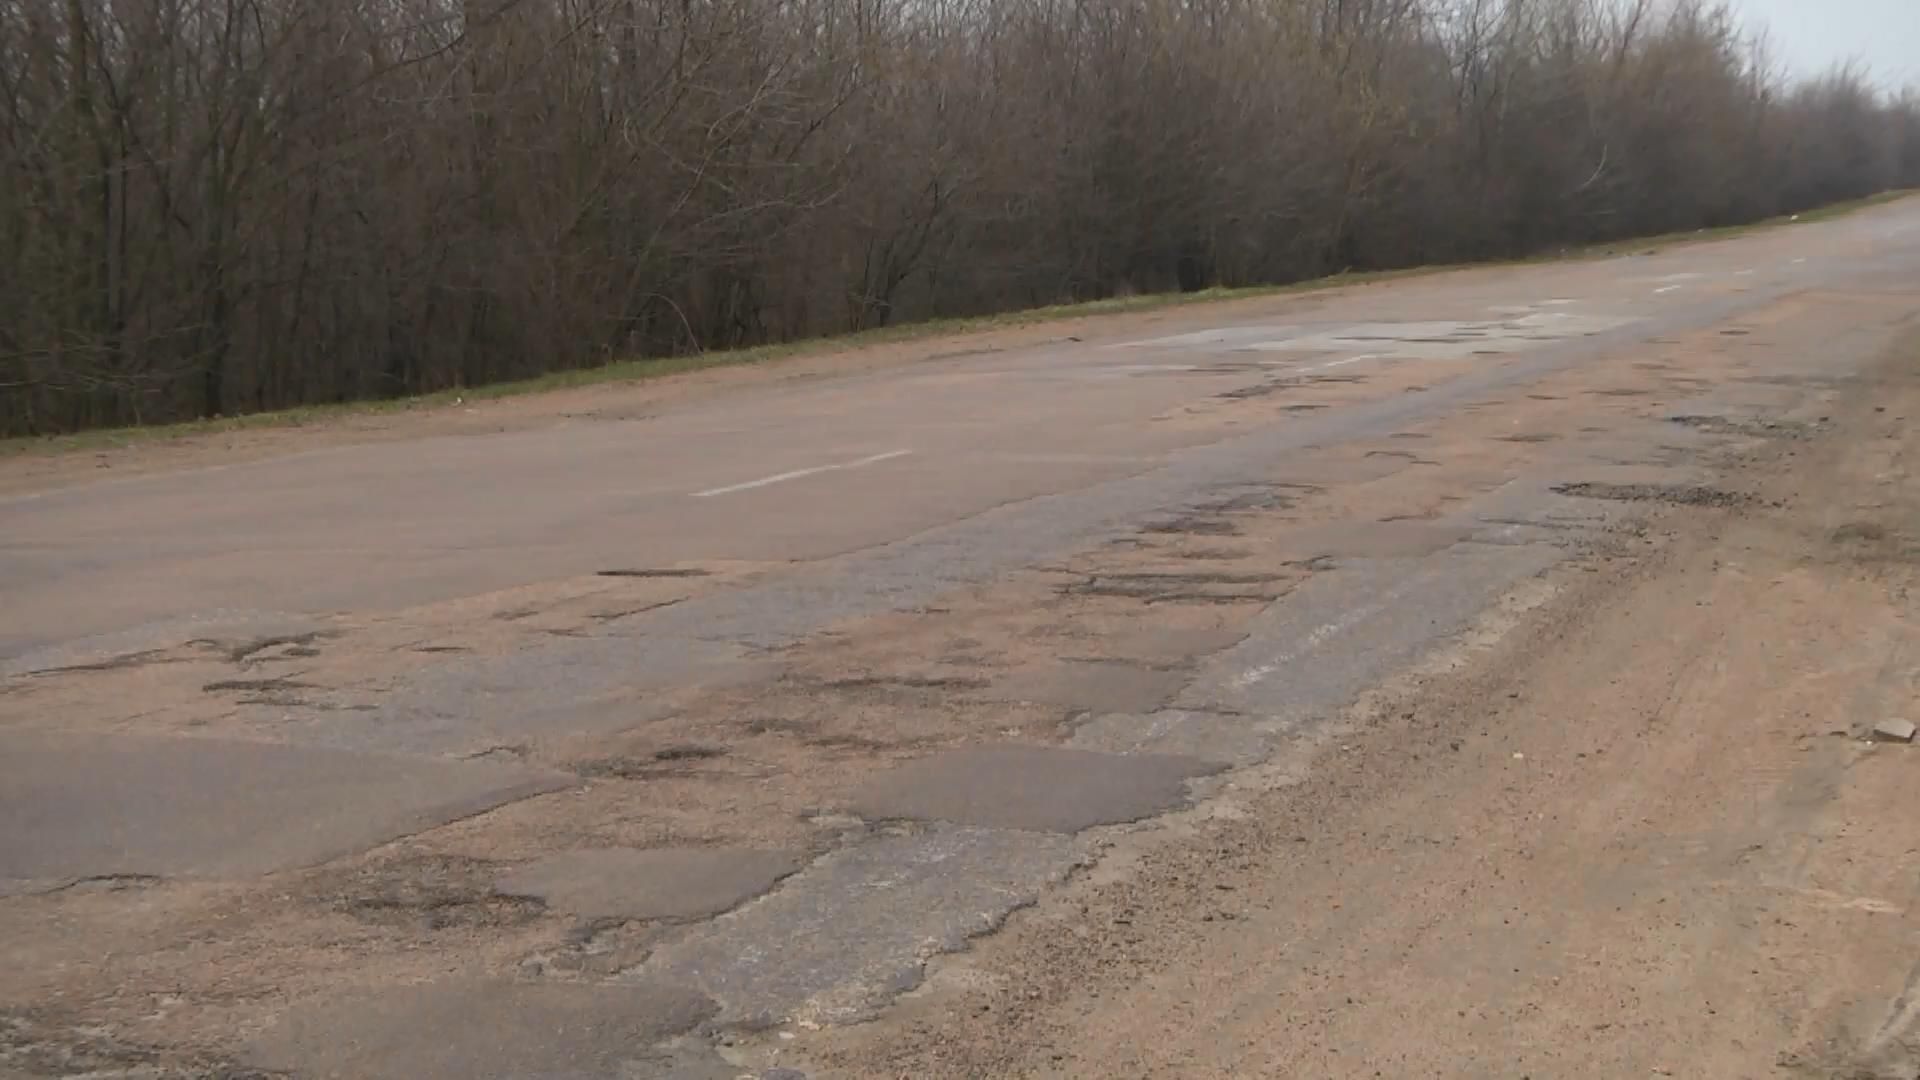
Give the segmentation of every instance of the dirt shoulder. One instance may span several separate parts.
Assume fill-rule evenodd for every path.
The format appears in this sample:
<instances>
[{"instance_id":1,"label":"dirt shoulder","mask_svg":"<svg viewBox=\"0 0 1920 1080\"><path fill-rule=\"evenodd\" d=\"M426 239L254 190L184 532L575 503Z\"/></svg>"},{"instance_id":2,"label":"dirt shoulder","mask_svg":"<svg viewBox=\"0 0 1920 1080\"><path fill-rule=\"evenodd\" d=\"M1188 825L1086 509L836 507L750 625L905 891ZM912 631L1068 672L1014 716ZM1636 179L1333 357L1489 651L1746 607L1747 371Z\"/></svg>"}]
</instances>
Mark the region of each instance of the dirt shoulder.
<instances>
[{"instance_id":1,"label":"dirt shoulder","mask_svg":"<svg viewBox=\"0 0 1920 1080\"><path fill-rule=\"evenodd\" d=\"M1911 343L1836 404L1829 436L1769 441L1728 464L1726 482L1756 495L1741 508L1676 507L1656 517L1635 553L1565 565L1418 672L1363 699L1340 725L1242 784L1226 808L1163 837L1014 920L1005 932L950 962L888 1022L822 1035L806 1046L822 1073L865 1076L1913 1076L1916 917L1911 853L1920 847L1920 747L1868 743L1861 737L1881 718L1914 715L1920 643L1914 620L1920 496L1911 472L1920 442L1920 351Z\"/></svg>"}]
</instances>

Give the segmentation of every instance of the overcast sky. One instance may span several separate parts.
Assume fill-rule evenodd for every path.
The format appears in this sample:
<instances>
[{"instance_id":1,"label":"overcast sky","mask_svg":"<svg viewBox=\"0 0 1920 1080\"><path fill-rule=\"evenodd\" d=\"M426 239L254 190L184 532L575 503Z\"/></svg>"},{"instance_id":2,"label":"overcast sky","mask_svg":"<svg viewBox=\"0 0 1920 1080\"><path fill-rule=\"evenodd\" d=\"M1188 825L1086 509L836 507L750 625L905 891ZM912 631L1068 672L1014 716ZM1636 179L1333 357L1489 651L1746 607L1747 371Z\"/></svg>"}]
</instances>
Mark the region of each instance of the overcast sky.
<instances>
[{"instance_id":1,"label":"overcast sky","mask_svg":"<svg viewBox=\"0 0 1920 1080\"><path fill-rule=\"evenodd\" d=\"M1731 0L1732 5L1751 24L1769 26L1773 54L1795 73L1816 73L1839 61L1856 58L1868 64L1876 81L1891 88L1920 82L1920 0Z\"/></svg>"}]
</instances>

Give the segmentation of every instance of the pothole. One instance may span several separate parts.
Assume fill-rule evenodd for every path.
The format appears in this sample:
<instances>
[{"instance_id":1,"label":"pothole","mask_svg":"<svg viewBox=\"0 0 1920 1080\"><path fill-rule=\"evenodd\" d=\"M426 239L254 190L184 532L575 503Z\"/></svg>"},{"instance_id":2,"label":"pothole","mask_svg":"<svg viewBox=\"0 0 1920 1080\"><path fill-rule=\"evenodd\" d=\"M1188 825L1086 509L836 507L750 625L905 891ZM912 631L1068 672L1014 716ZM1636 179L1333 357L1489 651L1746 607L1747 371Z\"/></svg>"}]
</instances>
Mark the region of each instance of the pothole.
<instances>
[{"instance_id":1,"label":"pothole","mask_svg":"<svg viewBox=\"0 0 1920 1080\"><path fill-rule=\"evenodd\" d=\"M1188 514L1143 526L1142 531L1149 534L1211 536L1238 536L1242 530L1238 524L1222 516L1202 514Z\"/></svg>"},{"instance_id":2,"label":"pothole","mask_svg":"<svg viewBox=\"0 0 1920 1080\"><path fill-rule=\"evenodd\" d=\"M497 744L462 755L462 760L524 761L528 758L530 751L526 744Z\"/></svg>"},{"instance_id":3,"label":"pothole","mask_svg":"<svg viewBox=\"0 0 1920 1080\"><path fill-rule=\"evenodd\" d=\"M169 656L170 649L152 649L119 655L99 660L37 669L25 673L36 678L41 678L78 673L109 672L157 664L180 662L180 658Z\"/></svg>"},{"instance_id":4,"label":"pothole","mask_svg":"<svg viewBox=\"0 0 1920 1080\"><path fill-rule=\"evenodd\" d=\"M1274 584L1293 580L1290 575L1257 573L1189 572L1137 572L1093 575L1084 581L1063 586L1059 591L1066 595L1133 599L1149 603L1183 602L1192 603L1265 603L1278 599L1286 590L1274 588Z\"/></svg>"},{"instance_id":5,"label":"pothole","mask_svg":"<svg viewBox=\"0 0 1920 1080\"><path fill-rule=\"evenodd\" d=\"M1711 434L1733 435L1750 437L1799 440L1808 438L1818 430L1818 425L1797 421L1775 420L1737 420L1722 416L1702 415L1673 416L1670 422Z\"/></svg>"},{"instance_id":6,"label":"pothole","mask_svg":"<svg viewBox=\"0 0 1920 1080\"><path fill-rule=\"evenodd\" d=\"M417 930L480 929L521 925L539 917L545 908L538 900L501 895L492 888L500 867L485 860L449 855L417 855L322 880L315 891L327 906L362 922Z\"/></svg>"},{"instance_id":7,"label":"pothole","mask_svg":"<svg viewBox=\"0 0 1920 1080\"><path fill-rule=\"evenodd\" d=\"M1250 557L1250 552L1228 548L1191 548L1172 552L1173 557L1184 560L1195 561L1237 561Z\"/></svg>"},{"instance_id":8,"label":"pothole","mask_svg":"<svg viewBox=\"0 0 1920 1080\"><path fill-rule=\"evenodd\" d=\"M237 692L263 695L268 694L288 693L301 690L318 689L315 685L287 677L221 680L206 684L201 688L207 693L228 692Z\"/></svg>"},{"instance_id":9,"label":"pothole","mask_svg":"<svg viewBox=\"0 0 1920 1080\"><path fill-rule=\"evenodd\" d=\"M1693 485L1617 484L1595 482L1580 482L1558 485L1551 489L1556 493L1573 497L1630 502L1655 502L1683 506L1729 508L1753 505L1756 501L1752 496L1707 486Z\"/></svg>"},{"instance_id":10,"label":"pothole","mask_svg":"<svg viewBox=\"0 0 1920 1080\"><path fill-rule=\"evenodd\" d=\"M1216 398L1226 400L1252 400L1272 395L1299 385L1295 380L1283 380L1257 384L1219 393Z\"/></svg>"},{"instance_id":11,"label":"pothole","mask_svg":"<svg viewBox=\"0 0 1920 1080\"><path fill-rule=\"evenodd\" d=\"M906 744L886 741L862 735L845 733L835 733L803 737L801 741L808 746L830 750L844 750L871 753L893 749Z\"/></svg>"},{"instance_id":12,"label":"pothole","mask_svg":"<svg viewBox=\"0 0 1920 1080\"><path fill-rule=\"evenodd\" d=\"M653 754L653 761L664 762L698 760L705 760L721 756L726 752L721 748L699 745L678 745L661 749Z\"/></svg>"},{"instance_id":13,"label":"pothole","mask_svg":"<svg viewBox=\"0 0 1920 1080\"><path fill-rule=\"evenodd\" d=\"M296 658L310 658L319 655L319 649L315 647L319 641L338 636L325 630L297 634L268 636L232 644L226 647L228 660L237 664L249 664Z\"/></svg>"},{"instance_id":14,"label":"pothole","mask_svg":"<svg viewBox=\"0 0 1920 1080\"><path fill-rule=\"evenodd\" d=\"M1436 466L1441 462L1426 458L1412 452L1401 450L1386 450L1377 449L1367 451L1364 456L1368 458L1388 458L1403 459L1413 465Z\"/></svg>"},{"instance_id":15,"label":"pothole","mask_svg":"<svg viewBox=\"0 0 1920 1080\"><path fill-rule=\"evenodd\" d=\"M616 621L677 605L684 601L684 597L676 597L636 606L589 613L589 617L598 622L604 623Z\"/></svg>"},{"instance_id":16,"label":"pothole","mask_svg":"<svg viewBox=\"0 0 1920 1080\"><path fill-rule=\"evenodd\" d=\"M662 748L645 755L616 755L580 762L571 766L571 771L585 779L648 779L684 773L688 766L725 757L727 751L720 747L696 744L681 744Z\"/></svg>"},{"instance_id":17,"label":"pothole","mask_svg":"<svg viewBox=\"0 0 1920 1080\"><path fill-rule=\"evenodd\" d=\"M711 572L707 570L694 568L616 568L597 571L595 576L619 578L693 578L709 576Z\"/></svg>"},{"instance_id":18,"label":"pothole","mask_svg":"<svg viewBox=\"0 0 1920 1080\"><path fill-rule=\"evenodd\" d=\"M155 875L139 873L110 873L78 878L49 890L49 892L74 893L107 892L111 893L135 891L155 887L163 883L164 879Z\"/></svg>"},{"instance_id":19,"label":"pothole","mask_svg":"<svg viewBox=\"0 0 1920 1080\"><path fill-rule=\"evenodd\" d=\"M761 716L748 719L742 725L743 730L750 735L786 735L799 737L805 739L811 736L817 731L818 725L811 722L780 716Z\"/></svg>"},{"instance_id":20,"label":"pothole","mask_svg":"<svg viewBox=\"0 0 1920 1080\"><path fill-rule=\"evenodd\" d=\"M1200 513L1234 513L1255 512L1290 508L1296 503L1296 496L1288 492L1272 489L1258 489L1202 504L1193 508Z\"/></svg>"},{"instance_id":21,"label":"pothole","mask_svg":"<svg viewBox=\"0 0 1920 1080\"><path fill-rule=\"evenodd\" d=\"M859 676L830 680L823 684L828 689L839 690L895 689L960 691L986 689L990 684L989 680L971 677L951 676Z\"/></svg>"},{"instance_id":22,"label":"pothole","mask_svg":"<svg viewBox=\"0 0 1920 1080\"><path fill-rule=\"evenodd\" d=\"M1758 376L1735 376L1731 381L1752 384L1795 387L1838 388L1846 385L1849 380L1830 376L1792 375L1762 375Z\"/></svg>"}]
</instances>

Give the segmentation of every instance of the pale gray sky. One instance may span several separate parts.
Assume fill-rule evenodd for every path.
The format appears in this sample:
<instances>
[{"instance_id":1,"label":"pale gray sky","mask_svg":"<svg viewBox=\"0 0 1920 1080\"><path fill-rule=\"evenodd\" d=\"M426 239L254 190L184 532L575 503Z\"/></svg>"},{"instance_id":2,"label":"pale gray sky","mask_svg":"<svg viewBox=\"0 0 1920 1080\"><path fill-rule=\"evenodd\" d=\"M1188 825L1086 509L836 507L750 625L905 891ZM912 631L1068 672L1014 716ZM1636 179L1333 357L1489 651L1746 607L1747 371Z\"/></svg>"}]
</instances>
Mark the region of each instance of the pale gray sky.
<instances>
[{"instance_id":1,"label":"pale gray sky","mask_svg":"<svg viewBox=\"0 0 1920 1080\"><path fill-rule=\"evenodd\" d=\"M1796 74L1816 73L1840 61L1856 58L1868 64L1876 81L1890 88L1920 83L1920 0L1730 0L1732 5L1751 25L1767 24L1774 56Z\"/></svg>"}]
</instances>

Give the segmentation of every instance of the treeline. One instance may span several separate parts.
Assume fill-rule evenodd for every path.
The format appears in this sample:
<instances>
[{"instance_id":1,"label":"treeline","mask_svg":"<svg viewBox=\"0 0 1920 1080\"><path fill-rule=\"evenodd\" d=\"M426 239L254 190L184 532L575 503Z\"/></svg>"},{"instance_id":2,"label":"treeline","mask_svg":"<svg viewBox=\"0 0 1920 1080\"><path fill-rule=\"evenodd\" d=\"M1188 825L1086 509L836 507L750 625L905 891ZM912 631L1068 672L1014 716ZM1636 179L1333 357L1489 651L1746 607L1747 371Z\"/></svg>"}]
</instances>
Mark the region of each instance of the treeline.
<instances>
[{"instance_id":1,"label":"treeline","mask_svg":"<svg viewBox=\"0 0 1920 1080\"><path fill-rule=\"evenodd\" d=\"M429 391L606 362L1123 293L1279 282L1339 271L1514 255L1553 246L1752 220L1920 181L1920 102L1884 100L1857 73L1787 84L1724 8L1639 0L0 0L0 434L40 433Z\"/></svg>"}]
</instances>

